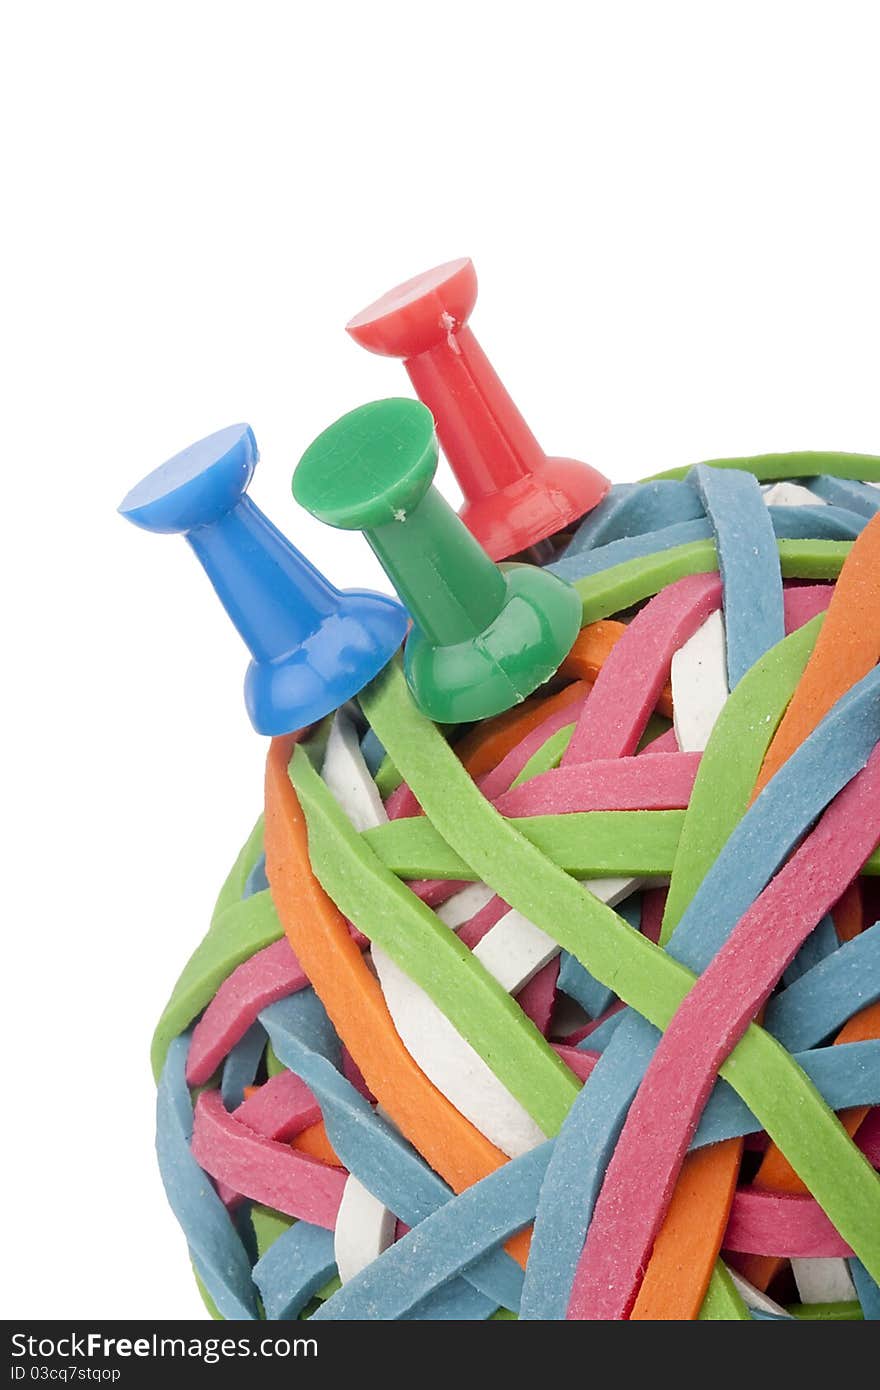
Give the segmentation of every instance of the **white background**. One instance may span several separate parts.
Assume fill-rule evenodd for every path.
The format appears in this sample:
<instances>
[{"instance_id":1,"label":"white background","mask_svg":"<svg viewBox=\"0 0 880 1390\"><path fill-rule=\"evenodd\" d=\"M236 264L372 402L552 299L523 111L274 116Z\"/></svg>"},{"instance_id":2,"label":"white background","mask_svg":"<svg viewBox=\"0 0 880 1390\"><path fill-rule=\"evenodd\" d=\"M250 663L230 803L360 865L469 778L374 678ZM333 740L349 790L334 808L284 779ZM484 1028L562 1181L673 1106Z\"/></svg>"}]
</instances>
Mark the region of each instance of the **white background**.
<instances>
[{"instance_id":1,"label":"white background","mask_svg":"<svg viewBox=\"0 0 880 1390\"><path fill-rule=\"evenodd\" d=\"M164 1201L152 1154L153 1090L147 1060L150 1032L179 969L206 926L216 889L259 808L264 744L249 729L240 695L246 655L184 543L131 529L113 510L131 483L171 453L226 423L247 418L263 449L252 496L340 584L383 582L362 539L323 530L292 503L289 477L302 449L325 424L360 401L409 389L400 364L363 353L342 332L346 318L397 281L450 257L471 254L482 280L473 326L545 447L592 461L617 480L712 456L805 447L879 452L878 11L876 3L696 3L330 2L29 3L9 7L0 41L0 116L4 133L1 373L7 519L3 527L5 796L3 1234L6 1317L151 1318L201 1315L182 1240Z\"/></svg>"}]
</instances>

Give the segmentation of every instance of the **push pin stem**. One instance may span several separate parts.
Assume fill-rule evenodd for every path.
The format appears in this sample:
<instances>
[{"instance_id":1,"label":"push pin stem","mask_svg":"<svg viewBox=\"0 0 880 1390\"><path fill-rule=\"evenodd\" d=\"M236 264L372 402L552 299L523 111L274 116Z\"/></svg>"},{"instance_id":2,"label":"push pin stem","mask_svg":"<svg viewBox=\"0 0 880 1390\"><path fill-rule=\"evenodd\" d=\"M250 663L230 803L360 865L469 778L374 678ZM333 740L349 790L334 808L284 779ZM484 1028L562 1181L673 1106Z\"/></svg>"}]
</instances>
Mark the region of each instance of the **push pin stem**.
<instances>
[{"instance_id":1,"label":"push pin stem","mask_svg":"<svg viewBox=\"0 0 880 1390\"><path fill-rule=\"evenodd\" d=\"M359 344L378 354L402 357L418 396L434 415L440 442L465 496L461 517L494 560L515 554L571 524L593 508L608 490L609 482L590 466L567 459L548 459L479 345L467 322L477 296L477 280L472 261L463 258L432 269L393 290L349 321L346 329Z\"/></svg>"},{"instance_id":2,"label":"push pin stem","mask_svg":"<svg viewBox=\"0 0 880 1390\"><path fill-rule=\"evenodd\" d=\"M244 685L247 709L257 732L276 735L309 725L353 696L381 669L401 643L407 626L406 612L391 598L363 591L339 592L275 527L245 494L259 456L251 428L237 424L203 439L158 468L131 491L118 509L132 523L153 532L183 533L209 577L223 605L253 656Z\"/></svg>"},{"instance_id":3,"label":"push pin stem","mask_svg":"<svg viewBox=\"0 0 880 1390\"><path fill-rule=\"evenodd\" d=\"M464 722L494 715L522 700L555 672L577 636L582 608L577 594L545 571L519 565L504 573L491 561L432 484L439 454L431 413L416 401L397 399L367 404L336 422L312 444L298 465L293 482L294 497L312 514L336 527L362 530L416 621L405 646L405 668L412 692L425 713L440 723Z\"/></svg>"}]
</instances>

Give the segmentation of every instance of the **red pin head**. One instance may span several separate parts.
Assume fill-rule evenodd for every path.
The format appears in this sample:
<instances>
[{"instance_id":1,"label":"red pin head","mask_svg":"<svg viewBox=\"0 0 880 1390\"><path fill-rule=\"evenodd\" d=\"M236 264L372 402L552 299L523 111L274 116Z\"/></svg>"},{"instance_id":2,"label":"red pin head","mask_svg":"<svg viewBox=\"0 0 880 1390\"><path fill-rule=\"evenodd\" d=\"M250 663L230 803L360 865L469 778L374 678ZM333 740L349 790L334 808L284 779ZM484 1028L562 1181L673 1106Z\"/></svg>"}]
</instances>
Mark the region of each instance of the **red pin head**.
<instances>
[{"instance_id":1,"label":"red pin head","mask_svg":"<svg viewBox=\"0 0 880 1390\"><path fill-rule=\"evenodd\" d=\"M493 559L499 560L522 551L572 524L597 505L609 488L609 481L589 465L572 460L546 457L467 325L477 294L476 274L471 260L463 257L432 269L395 288L351 320L346 329L358 343L377 354L402 357L417 394L433 414L441 444L465 497L460 516Z\"/></svg>"}]
</instances>

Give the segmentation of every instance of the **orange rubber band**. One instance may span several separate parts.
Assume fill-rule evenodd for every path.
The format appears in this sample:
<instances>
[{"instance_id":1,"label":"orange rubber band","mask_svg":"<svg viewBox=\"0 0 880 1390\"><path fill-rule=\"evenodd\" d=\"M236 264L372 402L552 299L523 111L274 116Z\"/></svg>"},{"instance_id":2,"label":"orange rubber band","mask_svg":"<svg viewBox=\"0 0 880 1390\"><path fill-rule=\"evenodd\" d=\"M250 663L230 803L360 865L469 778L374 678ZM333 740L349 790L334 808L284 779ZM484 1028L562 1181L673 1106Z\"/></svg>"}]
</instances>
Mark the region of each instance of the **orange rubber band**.
<instances>
[{"instance_id":1,"label":"orange rubber band","mask_svg":"<svg viewBox=\"0 0 880 1390\"><path fill-rule=\"evenodd\" d=\"M553 714L582 698L590 687L583 681L577 680L552 696L531 696L520 705L469 731L455 746L455 752L472 778L476 779L493 769L528 734Z\"/></svg>"},{"instance_id":2,"label":"orange rubber band","mask_svg":"<svg viewBox=\"0 0 880 1390\"><path fill-rule=\"evenodd\" d=\"M838 699L880 661L880 517L878 513L867 525L856 540L839 576L822 628L798 686L769 747L756 783L755 796L826 715Z\"/></svg>"},{"instance_id":3,"label":"orange rubber band","mask_svg":"<svg viewBox=\"0 0 880 1390\"><path fill-rule=\"evenodd\" d=\"M766 753L751 800L813 731L835 702L880 661L880 514L865 527L844 564L815 647L786 712ZM720 1250L719 1223L723 1237L743 1148L742 1139L711 1147L709 1158L690 1180L687 1201L693 1214L682 1212L676 1217L680 1238L688 1242L690 1265L682 1259L673 1237L665 1238L673 1207L685 1207L685 1199L677 1203L677 1189L656 1243L642 1286L649 1285L653 1318L696 1318L700 1305L688 1290L708 1287L711 1270ZM780 1262L752 1256L741 1267L755 1287L765 1288ZM780 1152L768 1149L760 1172L783 1176L786 1168L798 1184L797 1191L805 1190ZM852 907L848 913L846 930L853 926ZM730 1193L723 1201L718 1194Z\"/></svg>"},{"instance_id":4,"label":"orange rubber band","mask_svg":"<svg viewBox=\"0 0 880 1390\"><path fill-rule=\"evenodd\" d=\"M305 819L288 774L288 765L297 736L272 739L267 760L265 822L266 867L276 910L289 940L338 1033L360 1069L370 1089L404 1135L457 1193L506 1163L506 1156L465 1119L420 1070L397 1034L380 987L350 935L345 920L311 870ZM531 1233L524 1231L507 1243L507 1251L524 1266Z\"/></svg>"},{"instance_id":5,"label":"orange rubber band","mask_svg":"<svg viewBox=\"0 0 880 1390\"><path fill-rule=\"evenodd\" d=\"M697 1318L708 1288L713 1266L720 1250L739 1171L741 1140L734 1139L693 1151L685 1160L631 1315L631 1320L693 1320Z\"/></svg>"}]
</instances>

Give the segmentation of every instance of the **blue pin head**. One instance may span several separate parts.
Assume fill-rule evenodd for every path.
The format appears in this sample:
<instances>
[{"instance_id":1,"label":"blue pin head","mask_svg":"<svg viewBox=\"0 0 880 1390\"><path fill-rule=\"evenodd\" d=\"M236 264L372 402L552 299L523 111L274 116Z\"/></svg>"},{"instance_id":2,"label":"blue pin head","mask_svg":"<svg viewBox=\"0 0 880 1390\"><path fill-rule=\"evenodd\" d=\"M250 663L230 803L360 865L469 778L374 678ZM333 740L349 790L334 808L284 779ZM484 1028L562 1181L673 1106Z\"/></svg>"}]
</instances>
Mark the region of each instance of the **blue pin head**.
<instances>
[{"instance_id":1,"label":"blue pin head","mask_svg":"<svg viewBox=\"0 0 880 1390\"><path fill-rule=\"evenodd\" d=\"M140 528L160 533L184 534L206 571L218 595L253 656L245 679L245 700L252 723L259 733L274 735L305 727L353 697L380 671L403 641L409 619L404 608L395 600L367 590L338 591L267 519L245 494L260 454L251 427L241 423L214 433L167 461L130 491L118 510Z\"/></svg>"}]
</instances>

